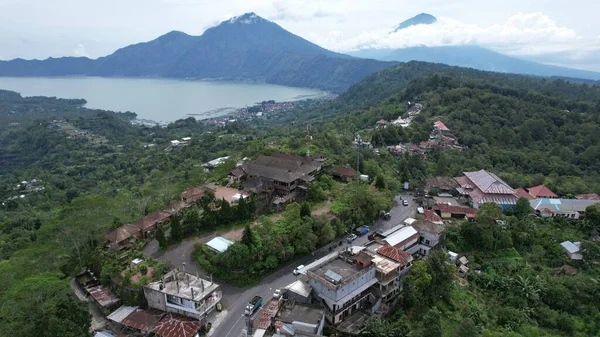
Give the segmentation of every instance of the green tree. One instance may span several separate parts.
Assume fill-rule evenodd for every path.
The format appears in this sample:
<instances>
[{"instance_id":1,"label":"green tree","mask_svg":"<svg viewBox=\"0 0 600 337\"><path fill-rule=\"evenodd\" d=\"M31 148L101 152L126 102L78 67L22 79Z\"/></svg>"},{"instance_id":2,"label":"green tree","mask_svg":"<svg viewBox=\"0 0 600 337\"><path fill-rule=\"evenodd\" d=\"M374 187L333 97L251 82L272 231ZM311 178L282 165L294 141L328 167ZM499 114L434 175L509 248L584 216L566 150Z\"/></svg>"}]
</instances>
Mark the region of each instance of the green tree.
<instances>
[{"instance_id":1,"label":"green tree","mask_svg":"<svg viewBox=\"0 0 600 337\"><path fill-rule=\"evenodd\" d=\"M483 225L488 225L490 226L494 224L496 219L500 219L502 214L502 210L501 206L497 204L492 202L488 202L480 206L476 214L477 218L477 222Z\"/></svg>"},{"instance_id":2,"label":"green tree","mask_svg":"<svg viewBox=\"0 0 600 337\"><path fill-rule=\"evenodd\" d=\"M183 238L183 234L181 226L181 222L179 216L173 216L170 221L170 241L173 243L180 243Z\"/></svg>"},{"instance_id":3,"label":"green tree","mask_svg":"<svg viewBox=\"0 0 600 337\"><path fill-rule=\"evenodd\" d=\"M515 214L518 218L522 218L530 214L531 212L531 207L528 199L524 198L525 197L520 197L517 201Z\"/></svg>"},{"instance_id":4,"label":"green tree","mask_svg":"<svg viewBox=\"0 0 600 337\"><path fill-rule=\"evenodd\" d=\"M168 241L165 235L164 229L163 226L159 226L156 232L155 237L159 245L159 247L163 248L167 246L168 246Z\"/></svg>"},{"instance_id":5,"label":"green tree","mask_svg":"<svg viewBox=\"0 0 600 337\"><path fill-rule=\"evenodd\" d=\"M421 322L421 326L420 337L442 337L441 314L439 310L435 307L431 308L423 317Z\"/></svg>"},{"instance_id":6,"label":"green tree","mask_svg":"<svg viewBox=\"0 0 600 337\"><path fill-rule=\"evenodd\" d=\"M330 221L324 221L318 232L319 244L322 246L330 242L335 238L336 234L336 232L332 225Z\"/></svg>"},{"instance_id":7,"label":"green tree","mask_svg":"<svg viewBox=\"0 0 600 337\"><path fill-rule=\"evenodd\" d=\"M386 188L385 180L384 179L382 175L377 175L375 182L375 187L376 187L380 190L382 190Z\"/></svg>"},{"instance_id":8,"label":"green tree","mask_svg":"<svg viewBox=\"0 0 600 337\"><path fill-rule=\"evenodd\" d=\"M408 308L424 304L422 300L425 296L425 292L431 283L433 277L428 272L428 267L425 261L420 260L414 262L413 266L410 272L405 278L403 295L405 304Z\"/></svg>"},{"instance_id":9,"label":"green tree","mask_svg":"<svg viewBox=\"0 0 600 337\"><path fill-rule=\"evenodd\" d=\"M600 204L597 203L586 207L585 214L585 219L589 221L595 226L600 226Z\"/></svg>"},{"instance_id":10,"label":"green tree","mask_svg":"<svg viewBox=\"0 0 600 337\"><path fill-rule=\"evenodd\" d=\"M250 223L247 223L242 234L241 243L242 243L249 247L253 246L255 242L254 235L253 231L250 225Z\"/></svg>"},{"instance_id":11,"label":"green tree","mask_svg":"<svg viewBox=\"0 0 600 337\"><path fill-rule=\"evenodd\" d=\"M428 287L427 294L431 300L431 303L435 303L440 297L449 297L450 295L454 277L454 267L446 263L446 254L442 251L434 251L429 256L427 262L427 271L431 277L431 281Z\"/></svg>"},{"instance_id":12,"label":"green tree","mask_svg":"<svg viewBox=\"0 0 600 337\"><path fill-rule=\"evenodd\" d=\"M1 297L0 316L0 336L7 336L24 337L35 336L52 337L57 336L72 337L89 336L90 318L85 302L80 302L73 296L67 280L61 278L61 274L53 273L41 273L13 283Z\"/></svg>"},{"instance_id":13,"label":"green tree","mask_svg":"<svg viewBox=\"0 0 600 337\"><path fill-rule=\"evenodd\" d=\"M463 317L460 322L458 327L455 333L455 337L478 337L479 335L479 331L477 327L472 319L468 317L465 318Z\"/></svg>"},{"instance_id":14,"label":"green tree","mask_svg":"<svg viewBox=\"0 0 600 337\"><path fill-rule=\"evenodd\" d=\"M311 205L307 202L306 202L302 204L300 211L300 217L302 217L303 218L308 216L309 218L311 215Z\"/></svg>"}]
</instances>

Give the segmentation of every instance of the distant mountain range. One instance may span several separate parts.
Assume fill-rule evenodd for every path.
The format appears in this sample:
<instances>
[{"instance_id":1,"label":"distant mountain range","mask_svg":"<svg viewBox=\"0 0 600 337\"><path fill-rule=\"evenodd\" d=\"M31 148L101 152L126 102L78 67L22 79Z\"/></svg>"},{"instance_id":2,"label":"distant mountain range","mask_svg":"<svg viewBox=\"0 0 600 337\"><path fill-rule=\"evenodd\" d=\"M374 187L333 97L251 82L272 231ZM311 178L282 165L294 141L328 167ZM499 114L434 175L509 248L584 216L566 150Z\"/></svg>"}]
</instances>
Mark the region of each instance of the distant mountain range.
<instances>
[{"instance_id":1,"label":"distant mountain range","mask_svg":"<svg viewBox=\"0 0 600 337\"><path fill-rule=\"evenodd\" d=\"M330 51L308 41L253 13L248 13L241 16L235 17L209 29L200 36L191 36L181 32L173 31L149 42L135 44L122 48L107 56L96 59L65 57L42 60L22 60L0 61L0 76L62 76L79 75L100 76L161 77L195 79L247 80L292 86L316 88L333 92L341 92L368 75L390 66L394 63L356 58Z\"/></svg>"},{"instance_id":2,"label":"distant mountain range","mask_svg":"<svg viewBox=\"0 0 600 337\"><path fill-rule=\"evenodd\" d=\"M292 86L316 88L337 93L342 92L368 75L382 70L394 64L413 60L453 65L491 71L595 80L600 80L600 73L545 65L508 56L477 46L417 47L394 49L363 50L345 55L325 49L285 30L280 26L253 13L247 13L233 18L207 30L200 36L191 36L181 32L173 31L148 42L140 43L121 48L110 55L96 59L81 57L50 58L45 60L22 60L0 61L0 76L74 76L78 75L95 76L156 77L195 79L245 80ZM434 24L437 20L433 15L422 13L395 26L394 31L427 24Z\"/></svg>"},{"instance_id":3,"label":"distant mountain range","mask_svg":"<svg viewBox=\"0 0 600 337\"><path fill-rule=\"evenodd\" d=\"M420 61L445 64L449 65L472 68L480 70L541 76L552 76L600 80L600 73L596 72L549 65L508 56L479 46L471 45L462 45L458 46L452 46L430 47L422 46L394 49L366 49L348 53L348 54L356 57L388 61L406 62L411 61ZM438 20L430 14L423 13L401 23L394 28L393 32L413 26L434 24Z\"/></svg>"}]
</instances>

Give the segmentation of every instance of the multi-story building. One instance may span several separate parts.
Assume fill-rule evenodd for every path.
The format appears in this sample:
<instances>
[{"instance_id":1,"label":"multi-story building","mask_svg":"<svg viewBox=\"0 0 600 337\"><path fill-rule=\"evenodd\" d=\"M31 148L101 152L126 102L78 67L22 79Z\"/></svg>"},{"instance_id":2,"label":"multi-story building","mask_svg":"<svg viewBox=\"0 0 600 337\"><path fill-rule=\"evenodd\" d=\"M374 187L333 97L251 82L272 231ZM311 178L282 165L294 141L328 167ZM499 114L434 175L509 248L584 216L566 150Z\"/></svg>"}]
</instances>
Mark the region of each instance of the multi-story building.
<instances>
[{"instance_id":1,"label":"multi-story building","mask_svg":"<svg viewBox=\"0 0 600 337\"><path fill-rule=\"evenodd\" d=\"M216 291L220 286L210 280L203 279L196 275L189 274L184 271L173 270L168 273L159 281L150 283L144 287L144 294L148 303L149 307L163 311L178 314L199 320L203 319L214 310L216 305L221 299L220 291Z\"/></svg>"},{"instance_id":2,"label":"multi-story building","mask_svg":"<svg viewBox=\"0 0 600 337\"><path fill-rule=\"evenodd\" d=\"M369 261L363 264L356 264L353 259L345 254L341 254L338 258L330 261L306 273L308 280L308 284L312 287L315 297L322 302L325 308L325 316L327 321L331 324L335 326L362 309L367 306L372 306L374 301L370 288L378 282L376 275L376 265Z\"/></svg>"}]
</instances>

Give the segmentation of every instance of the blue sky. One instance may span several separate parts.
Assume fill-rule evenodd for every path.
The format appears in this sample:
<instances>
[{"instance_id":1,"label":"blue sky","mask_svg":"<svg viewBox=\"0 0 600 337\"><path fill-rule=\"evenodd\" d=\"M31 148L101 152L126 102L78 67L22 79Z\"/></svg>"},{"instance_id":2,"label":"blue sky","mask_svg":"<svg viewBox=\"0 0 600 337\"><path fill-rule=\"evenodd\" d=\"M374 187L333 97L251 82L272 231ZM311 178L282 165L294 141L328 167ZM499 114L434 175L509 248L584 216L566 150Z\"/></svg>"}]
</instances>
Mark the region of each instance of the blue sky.
<instances>
[{"instance_id":1,"label":"blue sky","mask_svg":"<svg viewBox=\"0 0 600 337\"><path fill-rule=\"evenodd\" d=\"M194 0L105 0L101 1L75 0L0 0L0 59L25 58L41 58L65 56L87 56L95 58L106 55L123 46L153 39L171 30L179 30L194 35L200 35L205 29L233 16L252 11L311 41L333 50L344 51L366 48L391 48L416 45L438 45L477 44L508 54L555 64L600 71L600 21L596 17L600 10L600 0L505 0L501 1L479 0L423 0L419 1L391 0ZM421 12L426 12L438 17L439 22L429 27L413 27L399 34L388 34L394 25Z\"/></svg>"}]
</instances>

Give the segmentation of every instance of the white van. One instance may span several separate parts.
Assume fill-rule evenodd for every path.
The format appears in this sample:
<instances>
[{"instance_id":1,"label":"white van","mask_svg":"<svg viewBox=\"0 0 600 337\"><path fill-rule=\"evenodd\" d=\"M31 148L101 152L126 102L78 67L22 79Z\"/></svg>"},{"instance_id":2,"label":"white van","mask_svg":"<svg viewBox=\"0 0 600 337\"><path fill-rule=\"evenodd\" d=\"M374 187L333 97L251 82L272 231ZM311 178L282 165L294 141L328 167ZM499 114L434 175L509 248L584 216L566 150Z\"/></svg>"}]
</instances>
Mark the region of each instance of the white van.
<instances>
[{"instance_id":1,"label":"white van","mask_svg":"<svg viewBox=\"0 0 600 337\"><path fill-rule=\"evenodd\" d=\"M294 269L293 273L294 275L298 275L300 274L300 270L304 268L306 266L302 265L300 265Z\"/></svg>"}]
</instances>

